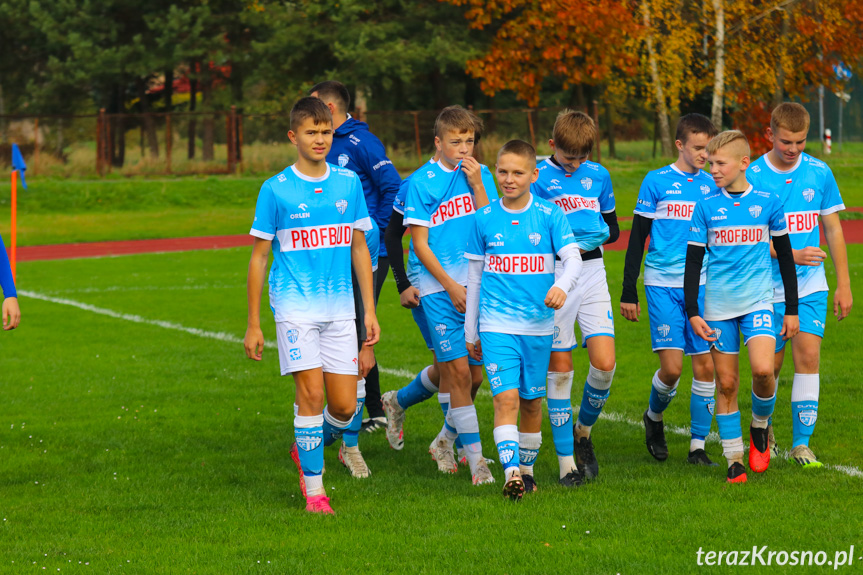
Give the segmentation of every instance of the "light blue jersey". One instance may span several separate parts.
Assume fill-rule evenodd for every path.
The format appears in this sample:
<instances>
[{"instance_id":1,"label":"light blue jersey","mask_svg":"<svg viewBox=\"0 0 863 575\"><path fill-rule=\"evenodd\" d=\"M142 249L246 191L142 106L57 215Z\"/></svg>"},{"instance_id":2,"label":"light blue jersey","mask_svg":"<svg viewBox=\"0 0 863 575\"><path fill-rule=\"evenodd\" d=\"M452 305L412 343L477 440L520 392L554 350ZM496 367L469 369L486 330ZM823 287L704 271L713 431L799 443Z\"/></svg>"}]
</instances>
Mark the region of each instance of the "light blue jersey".
<instances>
[{"instance_id":1,"label":"light blue jersey","mask_svg":"<svg viewBox=\"0 0 863 575\"><path fill-rule=\"evenodd\" d=\"M651 227L648 251L645 261L644 284L652 286L683 288L684 273L690 222L696 203L703 198L717 191L712 177L703 169L693 174L681 171L676 165L672 164L661 169L649 172L644 179L640 189L634 214L653 220ZM706 283L707 257L702 266L701 284Z\"/></svg>"},{"instance_id":2,"label":"light blue jersey","mask_svg":"<svg viewBox=\"0 0 863 575\"><path fill-rule=\"evenodd\" d=\"M747 171L747 180L760 189L776 194L780 199L787 221L792 248L798 250L808 247L818 247L820 243L819 216L831 214L845 209L834 175L826 164L802 152L796 165L790 171L782 172L770 162L767 153L752 163ZM796 266L799 298L816 292L829 290L823 262L817 266ZM777 261L773 259L774 302L785 302L784 289Z\"/></svg>"},{"instance_id":3,"label":"light blue jersey","mask_svg":"<svg viewBox=\"0 0 863 575\"><path fill-rule=\"evenodd\" d=\"M402 181L398 192L394 201L393 210L404 216L404 208L410 179L415 175L427 170L431 166L435 163L432 159L426 164L418 169ZM409 242L408 257L406 272L407 278L412 286L416 286L418 281L418 267L420 263L415 253L412 238Z\"/></svg>"},{"instance_id":4,"label":"light blue jersey","mask_svg":"<svg viewBox=\"0 0 863 575\"><path fill-rule=\"evenodd\" d=\"M552 335L554 328L554 310L545 306L544 301L547 293L554 283L555 257L565 246L576 243L571 228L562 210L553 204L531 195L527 207L517 212L509 210L500 201L483 208L476 215L474 228L468 239L466 258L484 261L480 294L479 331L521 335Z\"/></svg>"},{"instance_id":5,"label":"light blue jersey","mask_svg":"<svg viewBox=\"0 0 863 575\"><path fill-rule=\"evenodd\" d=\"M370 229L365 231L365 237L368 249L369 249L373 271L377 271L381 243L379 229L377 223L372 218L371 223L372 225Z\"/></svg>"},{"instance_id":6,"label":"light blue jersey","mask_svg":"<svg viewBox=\"0 0 863 575\"><path fill-rule=\"evenodd\" d=\"M276 322L325 322L354 319L355 315L351 276L351 247L354 229L366 231L372 228L359 179L354 172L328 164L326 174L318 179L305 176L292 166L264 182L259 193L251 235L271 242L274 258L269 277L269 296Z\"/></svg>"},{"instance_id":7,"label":"light blue jersey","mask_svg":"<svg viewBox=\"0 0 863 575\"><path fill-rule=\"evenodd\" d=\"M467 285L467 261L464 257L466 239L473 229L475 209L474 194L459 166L450 171L438 162L427 167L424 173L418 173L410 178L404 206L404 224L428 227L428 244L444 270L454 281L463 286ZM416 286L421 297L444 291L443 285L418 261ZM482 180L489 199L497 198L494 178L486 166L482 166Z\"/></svg>"},{"instance_id":8,"label":"light blue jersey","mask_svg":"<svg viewBox=\"0 0 863 575\"><path fill-rule=\"evenodd\" d=\"M745 193L733 197L724 188L697 203L691 221L689 244L706 247L709 259L705 292L704 319L708 321L732 319L760 310L772 310L773 290L769 237L787 234L788 230L779 199L777 195L754 189L751 184Z\"/></svg>"},{"instance_id":9,"label":"light blue jersey","mask_svg":"<svg viewBox=\"0 0 863 575\"><path fill-rule=\"evenodd\" d=\"M615 211L615 201L609 173L604 167L596 163L588 161L583 162L575 172L569 173L549 158L538 165L539 176L537 181L532 184L531 191L535 196L552 202L562 209L575 235L575 241L579 248L585 251L589 251L601 246L609 237L609 228L600 214Z\"/></svg>"}]
</instances>

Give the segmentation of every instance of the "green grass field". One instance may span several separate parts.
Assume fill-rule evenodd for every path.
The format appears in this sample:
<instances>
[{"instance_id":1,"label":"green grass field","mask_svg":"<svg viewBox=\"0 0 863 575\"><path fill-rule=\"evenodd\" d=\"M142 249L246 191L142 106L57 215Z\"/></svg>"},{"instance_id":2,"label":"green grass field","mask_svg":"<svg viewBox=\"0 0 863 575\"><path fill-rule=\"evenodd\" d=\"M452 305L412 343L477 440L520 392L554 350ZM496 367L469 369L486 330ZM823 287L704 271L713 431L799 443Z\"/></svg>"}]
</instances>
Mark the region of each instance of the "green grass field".
<instances>
[{"instance_id":1,"label":"green grass field","mask_svg":"<svg viewBox=\"0 0 863 575\"><path fill-rule=\"evenodd\" d=\"M840 325L830 318L822 358L821 415L812 445L828 468L807 472L784 460L773 461L770 471L742 486L725 485L723 468L695 469L684 463L689 438L669 432L670 460L658 464L645 451L640 419L657 362L649 350L646 312L638 325L617 320L618 367L605 418L593 428L601 475L597 482L573 491L556 486L556 461L547 420L537 470L540 491L515 505L500 497L502 468L493 465L498 484L474 488L465 469L453 477L440 474L425 450L443 420L434 398L408 411L404 451L391 451L383 434L361 435L360 444L374 475L357 481L338 463L336 449L327 450L325 482L338 516L307 516L288 451L292 438L292 380L278 377L276 350L268 347L262 363L246 360L240 343L246 322L245 278L250 249L20 263L18 280L23 318L20 329L0 334L3 353L0 413L0 573L510 573L691 573L697 571L697 550L730 551L765 546L774 551L825 551L828 557L855 545L854 563L839 572L859 572L863 547L859 519L863 510L863 425L858 414L863 396L856 374L863 323L858 309ZM407 312L399 307L392 280L385 285L379 309L383 338L377 349L384 389L399 388L430 359ZM790 447L790 367L785 366L777 404L776 430L781 447ZM485 453L494 457L491 398L486 383L477 401ZM666 413L667 426L687 426L690 372L685 368L679 396ZM623 253L606 254L613 301L618 302ZM863 266L863 246L849 246L852 281L857 286ZM830 568L759 567L754 572L819 572ZM586 353L575 352L577 381L587 373ZM721 446L711 440L707 452L721 461ZM748 422L748 393L741 393L744 425ZM265 336L274 343L274 324L266 318ZM737 569L713 567L710 572L731 572Z\"/></svg>"}]
</instances>

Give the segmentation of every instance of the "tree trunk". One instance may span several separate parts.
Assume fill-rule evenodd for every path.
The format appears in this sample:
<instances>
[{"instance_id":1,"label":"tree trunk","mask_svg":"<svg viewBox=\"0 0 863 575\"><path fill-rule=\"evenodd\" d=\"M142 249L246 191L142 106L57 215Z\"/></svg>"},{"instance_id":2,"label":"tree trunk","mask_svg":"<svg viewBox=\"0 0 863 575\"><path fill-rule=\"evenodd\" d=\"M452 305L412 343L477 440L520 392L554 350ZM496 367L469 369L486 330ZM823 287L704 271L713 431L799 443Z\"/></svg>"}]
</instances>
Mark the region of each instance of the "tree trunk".
<instances>
[{"instance_id":1,"label":"tree trunk","mask_svg":"<svg viewBox=\"0 0 863 575\"><path fill-rule=\"evenodd\" d=\"M214 158L214 119L212 115L206 115L202 121L203 125L202 144L202 155L204 161L212 161ZM208 73L204 78L201 86L202 94L202 107L205 111L209 111L212 93L212 78Z\"/></svg>"},{"instance_id":2,"label":"tree trunk","mask_svg":"<svg viewBox=\"0 0 863 575\"><path fill-rule=\"evenodd\" d=\"M355 93L354 104L355 114L358 120L365 121L368 119L364 116L368 110L367 87L361 83L356 86Z\"/></svg>"},{"instance_id":3,"label":"tree trunk","mask_svg":"<svg viewBox=\"0 0 863 575\"><path fill-rule=\"evenodd\" d=\"M172 104L173 90L173 68L167 68L164 73L164 97L165 111L168 113L172 112L173 102Z\"/></svg>"},{"instance_id":4,"label":"tree trunk","mask_svg":"<svg viewBox=\"0 0 863 575\"><path fill-rule=\"evenodd\" d=\"M724 0L712 0L715 12L716 24L716 54L714 74L714 89L711 114L711 121L717 129L722 130L722 116L724 97L725 41L725 29Z\"/></svg>"},{"instance_id":5,"label":"tree trunk","mask_svg":"<svg viewBox=\"0 0 863 575\"><path fill-rule=\"evenodd\" d=\"M659 128L662 151L663 156L668 157L672 155L672 145L668 115L667 105L658 72L658 61L654 45L649 4L647 0L641 0L643 23L648 32L646 38L651 79L655 92L657 121Z\"/></svg>"},{"instance_id":6,"label":"tree trunk","mask_svg":"<svg viewBox=\"0 0 863 575\"><path fill-rule=\"evenodd\" d=\"M152 115L148 98L146 92L146 84L143 78L137 78L137 85L141 112L145 115L143 116L144 130L146 135L151 158L158 158L159 152L159 148L154 119Z\"/></svg>"},{"instance_id":7,"label":"tree trunk","mask_svg":"<svg viewBox=\"0 0 863 575\"><path fill-rule=\"evenodd\" d=\"M8 143L8 137L6 127L6 118L0 118L0 139L2 139L2 143L4 144ZM0 83L0 116L5 115L5 100L3 96L2 83Z\"/></svg>"},{"instance_id":8,"label":"tree trunk","mask_svg":"<svg viewBox=\"0 0 863 575\"><path fill-rule=\"evenodd\" d=\"M112 166L120 168L124 165L125 155L125 135L121 116L115 116L108 119L109 133L109 158ZM125 107L123 102L122 87L118 84L114 84L112 92L112 99L108 111L113 114L121 114L125 112Z\"/></svg>"},{"instance_id":9,"label":"tree trunk","mask_svg":"<svg viewBox=\"0 0 863 575\"><path fill-rule=\"evenodd\" d=\"M112 133L116 139L118 145L117 148L117 153L114 165L118 167L123 167L125 160L125 118L122 116L118 116L114 125L114 129Z\"/></svg>"},{"instance_id":10,"label":"tree trunk","mask_svg":"<svg viewBox=\"0 0 863 575\"><path fill-rule=\"evenodd\" d=\"M784 101L785 85L785 63L787 52L786 42L788 42L788 38L790 31L790 5L782 9L782 22L780 39L778 43L779 53L777 56L776 71L776 85L773 97L773 106L776 107Z\"/></svg>"},{"instance_id":11,"label":"tree trunk","mask_svg":"<svg viewBox=\"0 0 863 575\"><path fill-rule=\"evenodd\" d=\"M193 160L195 157L196 150L197 124L197 116L190 116L188 124L188 159ZM189 112L195 112L196 108L198 81L196 78L190 79L190 97Z\"/></svg>"},{"instance_id":12,"label":"tree trunk","mask_svg":"<svg viewBox=\"0 0 863 575\"><path fill-rule=\"evenodd\" d=\"M614 111L613 108L613 104L606 102L605 109L605 121L609 152L609 157L613 159L616 158L615 143L613 120Z\"/></svg>"}]
</instances>

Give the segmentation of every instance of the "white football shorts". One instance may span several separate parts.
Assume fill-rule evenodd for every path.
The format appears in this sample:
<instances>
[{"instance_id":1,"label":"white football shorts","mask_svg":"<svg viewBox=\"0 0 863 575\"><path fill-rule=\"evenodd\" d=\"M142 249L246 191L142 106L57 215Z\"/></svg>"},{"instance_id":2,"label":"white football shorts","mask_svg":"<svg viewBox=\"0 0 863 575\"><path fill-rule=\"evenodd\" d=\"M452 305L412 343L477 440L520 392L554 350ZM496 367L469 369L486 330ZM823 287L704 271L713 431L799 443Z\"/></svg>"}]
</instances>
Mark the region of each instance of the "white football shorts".
<instances>
[{"instance_id":1,"label":"white football shorts","mask_svg":"<svg viewBox=\"0 0 863 575\"><path fill-rule=\"evenodd\" d=\"M295 372L322 367L324 373L358 375L358 370L356 326L354 320L340 320L338 321L307 323L277 322L277 340L281 374L285 375Z\"/></svg>"},{"instance_id":2,"label":"white football shorts","mask_svg":"<svg viewBox=\"0 0 863 575\"><path fill-rule=\"evenodd\" d=\"M610 295L608 289L605 267L602 258L585 262L576 285L568 294L564 306L554 314L554 334L552 351L570 351L578 346L578 342L573 329L577 321L584 341L597 335L614 337L614 327ZM557 261L555 271L555 278L559 277L563 269L562 263Z\"/></svg>"}]
</instances>

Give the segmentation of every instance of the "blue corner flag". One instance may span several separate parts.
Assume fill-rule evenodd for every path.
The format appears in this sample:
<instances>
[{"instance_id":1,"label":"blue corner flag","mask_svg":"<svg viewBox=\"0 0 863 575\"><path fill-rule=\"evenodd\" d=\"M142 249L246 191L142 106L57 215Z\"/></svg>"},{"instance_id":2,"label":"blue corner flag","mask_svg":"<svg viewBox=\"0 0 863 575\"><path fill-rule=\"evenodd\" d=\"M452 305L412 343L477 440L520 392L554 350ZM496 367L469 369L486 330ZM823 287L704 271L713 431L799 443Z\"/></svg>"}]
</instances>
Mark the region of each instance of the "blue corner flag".
<instances>
[{"instance_id":1,"label":"blue corner flag","mask_svg":"<svg viewBox=\"0 0 863 575\"><path fill-rule=\"evenodd\" d=\"M18 171L21 183L24 189L27 189L25 178L25 172L27 167L19 148L17 144L12 144L12 169Z\"/></svg>"}]
</instances>

